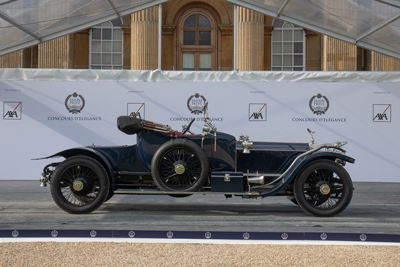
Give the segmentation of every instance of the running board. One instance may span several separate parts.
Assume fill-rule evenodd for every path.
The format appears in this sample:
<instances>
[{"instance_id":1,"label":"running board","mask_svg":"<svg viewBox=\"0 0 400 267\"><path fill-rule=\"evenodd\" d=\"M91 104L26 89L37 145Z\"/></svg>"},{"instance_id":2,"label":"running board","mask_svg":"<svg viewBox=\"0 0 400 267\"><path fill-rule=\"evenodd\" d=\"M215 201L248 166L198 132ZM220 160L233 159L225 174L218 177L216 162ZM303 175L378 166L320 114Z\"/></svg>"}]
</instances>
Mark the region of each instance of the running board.
<instances>
[{"instance_id":1,"label":"running board","mask_svg":"<svg viewBox=\"0 0 400 267\"><path fill-rule=\"evenodd\" d=\"M182 192L170 191L146 190L123 190L119 189L115 191L114 190L114 194L124 194L145 195L180 195L184 196L195 195L224 195L228 197L236 196L240 196L246 198L258 197L261 194L257 192L250 193L246 193L216 192Z\"/></svg>"}]
</instances>

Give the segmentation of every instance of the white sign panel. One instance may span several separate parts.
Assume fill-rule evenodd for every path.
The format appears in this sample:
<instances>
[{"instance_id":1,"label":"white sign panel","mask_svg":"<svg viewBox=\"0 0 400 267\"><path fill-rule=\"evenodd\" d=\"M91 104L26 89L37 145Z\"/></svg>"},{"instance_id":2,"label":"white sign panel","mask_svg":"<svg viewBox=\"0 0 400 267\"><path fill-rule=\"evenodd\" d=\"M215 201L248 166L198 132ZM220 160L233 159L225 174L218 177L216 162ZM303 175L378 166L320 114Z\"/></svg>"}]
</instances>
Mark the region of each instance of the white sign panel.
<instances>
[{"instance_id":1,"label":"white sign panel","mask_svg":"<svg viewBox=\"0 0 400 267\"><path fill-rule=\"evenodd\" d=\"M299 83L287 82L165 82L57 81L14 81L2 80L0 84L0 102L3 112L3 117L0 121L1 169L0 180L27 179L38 179L43 168L46 164L63 159L35 160L30 159L49 156L65 149L81 146L99 145L109 146L134 144L136 140L135 136L126 135L118 130L116 124L117 116L128 115L169 125L175 130L182 131L181 126L196 118L191 130L196 133L201 133L203 113L202 108L205 101L209 101L209 114L219 131L227 132L237 137L241 134L249 135L251 141L290 142L310 142L310 137L305 129L309 128L317 133L313 134L317 144L339 141L349 141L345 148L348 155L357 159L355 164L347 164L346 167L354 181L369 181L400 182L400 160L398 156L400 148L400 140L397 135L400 130L400 94L397 83L303 82Z\"/></svg>"}]
</instances>

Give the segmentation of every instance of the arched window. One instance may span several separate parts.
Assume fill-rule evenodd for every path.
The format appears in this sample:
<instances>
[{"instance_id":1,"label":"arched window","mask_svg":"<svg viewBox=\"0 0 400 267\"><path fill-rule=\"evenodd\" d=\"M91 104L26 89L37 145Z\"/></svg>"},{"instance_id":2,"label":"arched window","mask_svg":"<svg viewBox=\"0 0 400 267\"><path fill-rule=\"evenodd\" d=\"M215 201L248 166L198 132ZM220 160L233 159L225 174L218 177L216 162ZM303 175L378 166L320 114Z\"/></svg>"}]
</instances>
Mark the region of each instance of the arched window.
<instances>
[{"instance_id":1,"label":"arched window","mask_svg":"<svg viewBox=\"0 0 400 267\"><path fill-rule=\"evenodd\" d=\"M103 23L101 25L93 27L90 32L90 69L123 69L123 33L121 27L121 19L117 19L112 21Z\"/></svg>"},{"instance_id":2,"label":"arched window","mask_svg":"<svg viewBox=\"0 0 400 267\"><path fill-rule=\"evenodd\" d=\"M302 28L293 24L277 19L273 21L274 29L272 32L272 71L303 71L305 68L305 52L304 54L305 47L304 32Z\"/></svg>"},{"instance_id":3,"label":"arched window","mask_svg":"<svg viewBox=\"0 0 400 267\"><path fill-rule=\"evenodd\" d=\"M217 60L217 24L215 19L211 12L203 8L192 8L183 13L178 20L178 26L176 47L177 49L176 65L178 70L217 70Z\"/></svg>"}]
</instances>

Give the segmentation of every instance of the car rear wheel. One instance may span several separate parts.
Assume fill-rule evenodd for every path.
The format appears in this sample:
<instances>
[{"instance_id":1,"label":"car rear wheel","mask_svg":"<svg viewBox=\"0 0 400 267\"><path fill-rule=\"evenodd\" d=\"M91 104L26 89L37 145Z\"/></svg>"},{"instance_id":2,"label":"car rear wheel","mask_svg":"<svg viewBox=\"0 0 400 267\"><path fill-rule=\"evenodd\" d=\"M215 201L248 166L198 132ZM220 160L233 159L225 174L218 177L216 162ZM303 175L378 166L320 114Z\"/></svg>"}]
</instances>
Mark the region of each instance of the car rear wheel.
<instances>
[{"instance_id":1,"label":"car rear wheel","mask_svg":"<svg viewBox=\"0 0 400 267\"><path fill-rule=\"evenodd\" d=\"M195 192L200 190L208 178L209 170L209 164L204 152L198 145L191 141L186 139L176 139L165 143L157 150L153 157L151 167L153 179L159 190L168 191Z\"/></svg>"},{"instance_id":2,"label":"car rear wheel","mask_svg":"<svg viewBox=\"0 0 400 267\"><path fill-rule=\"evenodd\" d=\"M307 165L300 175L295 179L294 188L295 198L302 209L308 213L317 216L333 216L343 212L349 204L352 198L353 192L353 187L351 179L348 173L343 167L332 161L328 160L318 160Z\"/></svg>"},{"instance_id":3,"label":"car rear wheel","mask_svg":"<svg viewBox=\"0 0 400 267\"><path fill-rule=\"evenodd\" d=\"M51 183L51 194L55 202L60 208L69 213L79 214L80 213L88 213L93 211L99 207L106 199L109 191L109 182L107 174L102 165L92 158L81 156L73 157L67 159L58 166L52 176Z\"/></svg>"}]
</instances>

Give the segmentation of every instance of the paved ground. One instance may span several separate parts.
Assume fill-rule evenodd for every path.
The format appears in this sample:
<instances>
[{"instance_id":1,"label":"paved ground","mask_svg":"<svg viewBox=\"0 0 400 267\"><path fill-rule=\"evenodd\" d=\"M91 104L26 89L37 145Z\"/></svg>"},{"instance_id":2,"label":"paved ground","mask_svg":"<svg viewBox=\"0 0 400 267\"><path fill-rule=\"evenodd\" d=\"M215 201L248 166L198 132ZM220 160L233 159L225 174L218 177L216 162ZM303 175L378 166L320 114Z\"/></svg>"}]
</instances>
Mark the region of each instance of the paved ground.
<instances>
[{"instance_id":1,"label":"paved ground","mask_svg":"<svg viewBox=\"0 0 400 267\"><path fill-rule=\"evenodd\" d=\"M208 231L300 232L350 233L381 234L400 234L400 183L354 183L355 189L353 199L349 207L341 214L332 218L321 218L308 215L284 197L272 197L254 200L237 198L227 199L221 196L209 195L205 196L200 195L183 198L175 198L167 196L146 196L116 195L96 211L90 214L82 215L71 215L58 208L51 198L49 187L41 188L38 181L0 181L0 230L19 229L60 229L135 230Z\"/></svg>"}]
</instances>

